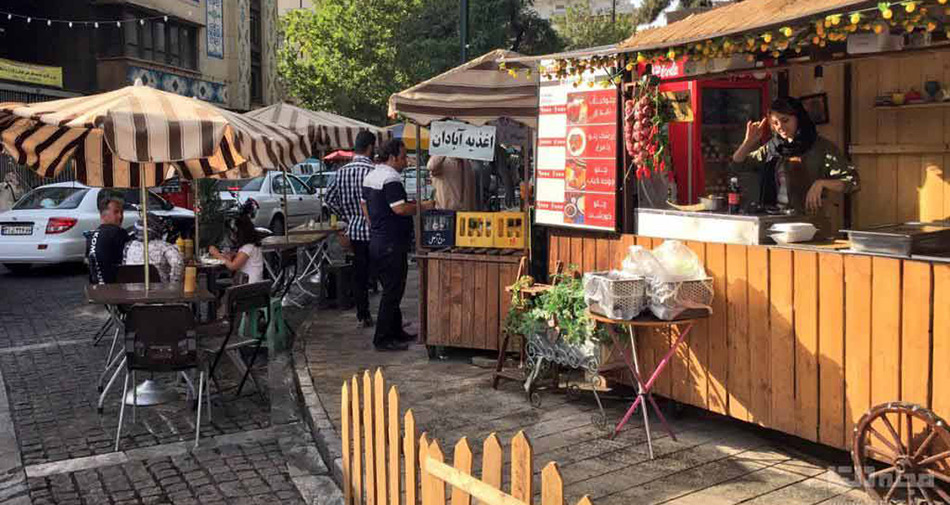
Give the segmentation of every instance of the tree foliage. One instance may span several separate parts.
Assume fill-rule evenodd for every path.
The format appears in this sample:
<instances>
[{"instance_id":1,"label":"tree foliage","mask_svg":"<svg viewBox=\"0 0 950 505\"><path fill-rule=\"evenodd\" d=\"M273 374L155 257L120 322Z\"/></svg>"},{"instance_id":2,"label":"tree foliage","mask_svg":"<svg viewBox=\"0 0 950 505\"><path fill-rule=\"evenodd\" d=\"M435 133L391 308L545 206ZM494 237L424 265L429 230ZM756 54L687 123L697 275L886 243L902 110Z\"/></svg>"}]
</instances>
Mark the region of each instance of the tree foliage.
<instances>
[{"instance_id":1,"label":"tree foliage","mask_svg":"<svg viewBox=\"0 0 950 505\"><path fill-rule=\"evenodd\" d=\"M635 30L636 26L633 22L633 16L617 13L615 21L612 17L610 12L601 11L593 12L589 0L582 0L569 6L564 15L555 17L554 21L559 33L565 41L567 50L582 49L617 43L630 36Z\"/></svg>"},{"instance_id":2,"label":"tree foliage","mask_svg":"<svg viewBox=\"0 0 950 505\"><path fill-rule=\"evenodd\" d=\"M384 124L388 98L393 93L445 71L460 64L459 0L322 0L318 11L302 10L290 11L282 20L284 42L278 54L278 72L289 92L307 108L326 110L377 124ZM559 51L562 47L561 39L548 21L540 18L531 8L530 0L470 0L468 56L473 58L499 47L529 54L541 54Z\"/></svg>"}]
</instances>

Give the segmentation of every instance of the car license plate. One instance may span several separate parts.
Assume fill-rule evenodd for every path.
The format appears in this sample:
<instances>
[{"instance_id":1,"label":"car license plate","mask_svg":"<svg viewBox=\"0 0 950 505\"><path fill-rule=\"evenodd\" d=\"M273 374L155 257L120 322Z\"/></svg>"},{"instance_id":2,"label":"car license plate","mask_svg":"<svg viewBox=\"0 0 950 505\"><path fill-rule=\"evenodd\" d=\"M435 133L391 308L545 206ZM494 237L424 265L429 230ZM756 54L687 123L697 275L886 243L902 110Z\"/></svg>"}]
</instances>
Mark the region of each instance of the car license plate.
<instances>
[{"instance_id":1,"label":"car license plate","mask_svg":"<svg viewBox=\"0 0 950 505\"><path fill-rule=\"evenodd\" d=\"M7 236L15 236L32 235L33 225L31 224L18 224L16 225L3 225L0 229L0 234Z\"/></svg>"}]
</instances>

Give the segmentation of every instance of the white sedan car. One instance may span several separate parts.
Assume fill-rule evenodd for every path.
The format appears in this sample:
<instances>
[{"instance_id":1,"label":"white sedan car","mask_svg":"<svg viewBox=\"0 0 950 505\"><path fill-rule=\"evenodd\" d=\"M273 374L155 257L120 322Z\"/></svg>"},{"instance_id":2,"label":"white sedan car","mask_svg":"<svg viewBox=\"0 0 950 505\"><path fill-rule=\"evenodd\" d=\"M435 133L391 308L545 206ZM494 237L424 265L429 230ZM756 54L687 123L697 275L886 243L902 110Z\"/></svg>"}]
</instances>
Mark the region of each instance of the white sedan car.
<instances>
[{"instance_id":1,"label":"white sedan car","mask_svg":"<svg viewBox=\"0 0 950 505\"><path fill-rule=\"evenodd\" d=\"M84 261L86 241L83 233L96 229L99 225L97 201L101 188L93 188L77 183L66 182L41 186L24 195L11 210L0 213L0 262L12 272L24 272L34 264L52 264ZM185 226L194 221L193 211L174 206L157 195L149 193L149 211ZM138 218L139 190L123 190L126 202L123 226L130 229Z\"/></svg>"},{"instance_id":2,"label":"white sedan car","mask_svg":"<svg viewBox=\"0 0 950 505\"><path fill-rule=\"evenodd\" d=\"M284 190L284 178L282 173L275 171L268 171L265 175L251 179L233 180L222 180L218 182L219 194L222 201L233 201L236 194L238 203L243 204L249 199L256 201L258 209L253 221L256 227L266 228L277 234L283 234L285 223L290 227L295 227L319 216L323 205L322 200L316 191L296 176L288 176L291 185ZM287 211L285 216L283 197L286 192L287 199Z\"/></svg>"}]
</instances>

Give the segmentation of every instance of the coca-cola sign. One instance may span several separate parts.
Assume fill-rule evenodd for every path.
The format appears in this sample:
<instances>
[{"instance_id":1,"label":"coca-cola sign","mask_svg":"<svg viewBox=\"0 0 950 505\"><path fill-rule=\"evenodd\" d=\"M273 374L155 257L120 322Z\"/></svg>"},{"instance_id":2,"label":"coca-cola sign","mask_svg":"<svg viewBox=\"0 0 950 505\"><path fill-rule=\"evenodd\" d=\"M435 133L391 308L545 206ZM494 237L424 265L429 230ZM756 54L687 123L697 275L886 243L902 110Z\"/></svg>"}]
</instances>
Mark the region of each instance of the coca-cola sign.
<instances>
[{"instance_id":1,"label":"coca-cola sign","mask_svg":"<svg viewBox=\"0 0 950 505\"><path fill-rule=\"evenodd\" d=\"M684 61L682 59L669 62L655 63L652 66L652 74L662 79L667 79L679 77L683 75L683 65Z\"/></svg>"}]
</instances>

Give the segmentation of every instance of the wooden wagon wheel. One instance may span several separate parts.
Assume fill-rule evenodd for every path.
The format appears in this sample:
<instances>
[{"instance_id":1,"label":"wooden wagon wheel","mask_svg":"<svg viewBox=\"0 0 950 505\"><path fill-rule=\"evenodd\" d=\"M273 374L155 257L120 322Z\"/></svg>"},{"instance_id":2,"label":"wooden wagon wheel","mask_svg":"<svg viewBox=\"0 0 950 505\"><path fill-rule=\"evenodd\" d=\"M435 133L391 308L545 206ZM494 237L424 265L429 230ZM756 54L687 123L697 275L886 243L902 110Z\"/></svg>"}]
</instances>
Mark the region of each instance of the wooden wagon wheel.
<instances>
[{"instance_id":1,"label":"wooden wagon wheel","mask_svg":"<svg viewBox=\"0 0 950 505\"><path fill-rule=\"evenodd\" d=\"M855 428L852 449L852 456L855 472L860 482L871 496L884 503L905 502L909 505L916 504L920 500L929 505L934 505L937 497L944 503L950 503L950 435L945 421L926 408L908 402L894 402L876 406L863 416Z\"/></svg>"}]
</instances>

